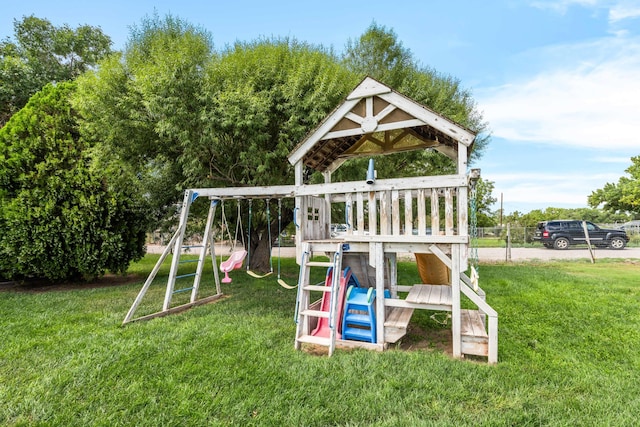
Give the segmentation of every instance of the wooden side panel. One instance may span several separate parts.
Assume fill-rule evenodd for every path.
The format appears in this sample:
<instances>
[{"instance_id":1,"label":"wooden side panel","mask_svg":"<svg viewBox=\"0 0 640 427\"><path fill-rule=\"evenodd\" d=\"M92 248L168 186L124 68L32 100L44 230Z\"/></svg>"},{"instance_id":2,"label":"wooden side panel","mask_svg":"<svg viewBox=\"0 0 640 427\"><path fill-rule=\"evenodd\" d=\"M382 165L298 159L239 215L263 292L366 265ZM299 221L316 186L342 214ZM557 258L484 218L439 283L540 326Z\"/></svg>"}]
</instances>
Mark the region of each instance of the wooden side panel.
<instances>
[{"instance_id":1,"label":"wooden side panel","mask_svg":"<svg viewBox=\"0 0 640 427\"><path fill-rule=\"evenodd\" d=\"M387 235L391 234L391 214L391 196L390 191L379 192L380 202L380 235Z\"/></svg>"},{"instance_id":2,"label":"wooden side panel","mask_svg":"<svg viewBox=\"0 0 640 427\"><path fill-rule=\"evenodd\" d=\"M440 227L439 212L439 198L438 191L435 187L431 191L431 215L432 225L431 223L432 230L432 234L437 235L439 234Z\"/></svg>"},{"instance_id":3,"label":"wooden side panel","mask_svg":"<svg viewBox=\"0 0 640 427\"><path fill-rule=\"evenodd\" d=\"M391 195L392 217L392 231L393 235L401 235L400 222L400 199L398 190L392 190Z\"/></svg>"},{"instance_id":4,"label":"wooden side panel","mask_svg":"<svg viewBox=\"0 0 640 427\"><path fill-rule=\"evenodd\" d=\"M426 235L426 214L425 197L425 193L423 189L419 189L417 192L417 199L418 221L418 236Z\"/></svg>"},{"instance_id":5,"label":"wooden side panel","mask_svg":"<svg viewBox=\"0 0 640 427\"><path fill-rule=\"evenodd\" d=\"M354 224L353 220L354 220L353 210L354 212L353 194L348 192L345 196L345 208L346 212L347 230L347 235L352 235L353 233Z\"/></svg>"},{"instance_id":6,"label":"wooden side panel","mask_svg":"<svg viewBox=\"0 0 640 427\"><path fill-rule=\"evenodd\" d=\"M363 193L356 193L357 215L357 234L363 235L365 230L364 209L364 197Z\"/></svg>"},{"instance_id":7,"label":"wooden side panel","mask_svg":"<svg viewBox=\"0 0 640 427\"><path fill-rule=\"evenodd\" d=\"M405 235L412 235L413 225L413 204L412 206L413 199L411 190L406 190L404 193L405 202L404 206L405 210Z\"/></svg>"},{"instance_id":8,"label":"wooden side panel","mask_svg":"<svg viewBox=\"0 0 640 427\"><path fill-rule=\"evenodd\" d=\"M369 235L377 235L377 213L376 192L368 192L368 207L369 227L368 232L369 230Z\"/></svg>"},{"instance_id":9,"label":"wooden side panel","mask_svg":"<svg viewBox=\"0 0 640 427\"><path fill-rule=\"evenodd\" d=\"M445 235L454 235L454 230L453 207L453 196L451 187L444 190L445 194Z\"/></svg>"}]
</instances>

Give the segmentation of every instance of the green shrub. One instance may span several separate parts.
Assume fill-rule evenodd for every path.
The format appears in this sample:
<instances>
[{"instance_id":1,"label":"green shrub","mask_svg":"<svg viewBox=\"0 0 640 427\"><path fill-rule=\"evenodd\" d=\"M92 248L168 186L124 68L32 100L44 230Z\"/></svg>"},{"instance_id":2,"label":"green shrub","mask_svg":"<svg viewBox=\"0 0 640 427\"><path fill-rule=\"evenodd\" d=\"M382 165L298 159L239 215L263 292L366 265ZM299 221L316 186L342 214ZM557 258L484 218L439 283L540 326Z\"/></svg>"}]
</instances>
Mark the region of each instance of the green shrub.
<instances>
[{"instance_id":1,"label":"green shrub","mask_svg":"<svg viewBox=\"0 0 640 427\"><path fill-rule=\"evenodd\" d=\"M86 279L104 274L106 270L124 272L132 260L140 259L144 252L144 241L147 222L146 203L124 169L115 162L99 163L79 136L75 113L68 102L76 87L71 82L55 86L49 85L32 97L28 104L14 116L0 131L0 229L4 230L0 237L0 275L8 279L41 278L53 280Z\"/></svg>"}]
</instances>

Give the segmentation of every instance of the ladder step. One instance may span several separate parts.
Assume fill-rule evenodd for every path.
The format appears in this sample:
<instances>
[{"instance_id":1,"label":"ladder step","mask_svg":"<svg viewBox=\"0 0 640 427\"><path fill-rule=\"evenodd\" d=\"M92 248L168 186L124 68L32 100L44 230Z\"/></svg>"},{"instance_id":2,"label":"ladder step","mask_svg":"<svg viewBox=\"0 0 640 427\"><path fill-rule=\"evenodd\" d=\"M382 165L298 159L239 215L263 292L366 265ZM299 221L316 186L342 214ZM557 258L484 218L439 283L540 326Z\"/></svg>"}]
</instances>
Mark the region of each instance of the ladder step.
<instances>
[{"instance_id":1,"label":"ladder step","mask_svg":"<svg viewBox=\"0 0 640 427\"><path fill-rule=\"evenodd\" d=\"M201 248L205 246L203 245L183 245L182 248L184 249L197 248Z\"/></svg>"},{"instance_id":2,"label":"ladder step","mask_svg":"<svg viewBox=\"0 0 640 427\"><path fill-rule=\"evenodd\" d=\"M197 259L193 260L183 260L179 261L180 264L193 263L199 262L199 260Z\"/></svg>"},{"instance_id":3,"label":"ladder step","mask_svg":"<svg viewBox=\"0 0 640 427\"><path fill-rule=\"evenodd\" d=\"M192 290L193 290L193 287L188 287L190 288L186 288L175 290L174 289L173 294L175 294L185 292Z\"/></svg>"},{"instance_id":4,"label":"ladder step","mask_svg":"<svg viewBox=\"0 0 640 427\"><path fill-rule=\"evenodd\" d=\"M315 317L320 318L327 318L327 320L330 316L330 313L326 311L316 310L307 310L309 309L301 311L303 312L300 313L305 316Z\"/></svg>"},{"instance_id":5,"label":"ladder step","mask_svg":"<svg viewBox=\"0 0 640 427\"><path fill-rule=\"evenodd\" d=\"M307 262L305 265L309 267L332 267L334 264L331 262L309 261L311 262Z\"/></svg>"},{"instance_id":6,"label":"ladder step","mask_svg":"<svg viewBox=\"0 0 640 427\"><path fill-rule=\"evenodd\" d=\"M331 290L331 286L319 285L308 285L303 287L304 290L315 291L326 292L330 292Z\"/></svg>"},{"instance_id":7,"label":"ladder step","mask_svg":"<svg viewBox=\"0 0 640 427\"><path fill-rule=\"evenodd\" d=\"M361 314L349 313L345 315L344 322L346 324L365 326L370 327L372 322L371 317L367 314Z\"/></svg>"},{"instance_id":8,"label":"ladder step","mask_svg":"<svg viewBox=\"0 0 640 427\"><path fill-rule=\"evenodd\" d=\"M183 278L196 276L197 273L188 273L190 274L177 275L176 278L177 279Z\"/></svg>"},{"instance_id":9,"label":"ladder step","mask_svg":"<svg viewBox=\"0 0 640 427\"><path fill-rule=\"evenodd\" d=\"M330 346L331 342L329 338L315 336L309 335L304 335L302 336L297 338L297 341L303 343L319 345L326 346Z\"/></svg>"},{"instance_id":10,"label":"ladder step","mask_svg":"<svg viewBox=\"0 0 640 427\"><path fill-rule=\"evenodd\" d=\"M345 327L343 331L343 339L352 339L370 342L375 342L375 337L372 336L372 331L368 329L362 329L347 327Z\"/></svg>"}]
</instances>

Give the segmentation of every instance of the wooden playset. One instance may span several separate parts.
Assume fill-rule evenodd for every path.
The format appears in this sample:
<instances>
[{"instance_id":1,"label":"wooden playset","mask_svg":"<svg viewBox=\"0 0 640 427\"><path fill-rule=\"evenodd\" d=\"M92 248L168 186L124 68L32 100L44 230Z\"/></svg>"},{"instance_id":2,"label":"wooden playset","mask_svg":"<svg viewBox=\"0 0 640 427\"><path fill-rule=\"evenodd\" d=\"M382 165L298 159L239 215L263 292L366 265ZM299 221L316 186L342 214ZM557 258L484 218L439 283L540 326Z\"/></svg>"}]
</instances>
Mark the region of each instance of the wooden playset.
<instances>
[{"instance_id":1,"label":"wooden playset","mask_svg":"<svg viewBox=\"0 0 640 427\"><path fill-rule=\"evenodd\" d=\"M290 153L289 160L295 171L295 185L243 188L186 189L178 228L125 318L124 323L136 320L134 314L164 260L172 253L171 266L162 310L145 318L165 315L222 297L212 233L216 207L220 201L232 199L295 199L296 257L300 266L295 313L297 323L295 345L297 349L307 343L327 347L330 356L336 347L359 347L381 350L403 338L415 309L450 312L453 356L473 355L486 357L489 363L497 363L498 339L497 312L487 304L484 292L478 287L475 271L468 275L470 239L469 214L469 193L479 177L479 170L467 171L468 155L476 135L472 132L371 78L365 78L330 115ZM349 182L331 182L332 173L348 159L427 149L437 151L451 158L457 166L457 174L377 180L372 161L365 180ZM175 286L189 210L196 197L210 198L211 203L193 283L190 302L176 307L170 305ZM405 284L397 271L398 254L415 254L422 283ZM211 297L198 300L198 290L207 254L211 254L217 292ZM336 204L345 214L346 231L336 236L331 233L331 210ZM324 184L304 184L305 167L320 172L324 177ZM308 283L312 268L327 270L325 285ZM316 255L328 256L330 261L318 261ZM228 274L233 263L229 263L223 271ZM314 300L319 291L323 297Z\"/></svg>"}]
</instances>

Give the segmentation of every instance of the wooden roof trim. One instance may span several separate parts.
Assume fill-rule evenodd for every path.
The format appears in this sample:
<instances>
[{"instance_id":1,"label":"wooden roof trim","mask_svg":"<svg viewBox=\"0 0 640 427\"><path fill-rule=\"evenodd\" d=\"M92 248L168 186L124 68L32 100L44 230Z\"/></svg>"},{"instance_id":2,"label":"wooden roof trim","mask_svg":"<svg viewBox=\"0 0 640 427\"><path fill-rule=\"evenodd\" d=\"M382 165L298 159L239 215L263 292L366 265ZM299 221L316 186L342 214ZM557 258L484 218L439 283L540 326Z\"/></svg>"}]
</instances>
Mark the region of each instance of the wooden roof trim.
<instances>
[{"instance_id":1,"label":"wooden roof trim","mask_svg":"<svg viewBox=\"0 0 640 427\"><path fill-rule=\"evenodd\" d=\"M370 77L366 77L347 97L346 100L360 99L377 95L384 94L392 92L392 89L385 85L377 81Z\"/></svg>"},{"instance_id":2,"label":"wooden roof trim","mask_svg":"<svg viewBox=\"0 0 640 427\"><path fill-rule=\"evenodd\" d=\"M346 101L340 106L307 138L292 151L289 156L289 163L294 164L302 160L305 155L320 139L324 135L328 132L361 100L359 99L351 99Z\"/></svg>"},{"instance_id":3,"label":"wooden roof trim","mask_svg":"<svg viewBox=\"0 0 640 427\"><path fill-rule=\"evenodd\" d=\"M427 125L435 128L456 140L461 142L468 147L473 142L475 135L454 122L426 108L412 100L396 92L392 92L387 94L380 94L379 96L390 103L395 105L408 113L421 120Z\"/></svg>"}]
</instances>

